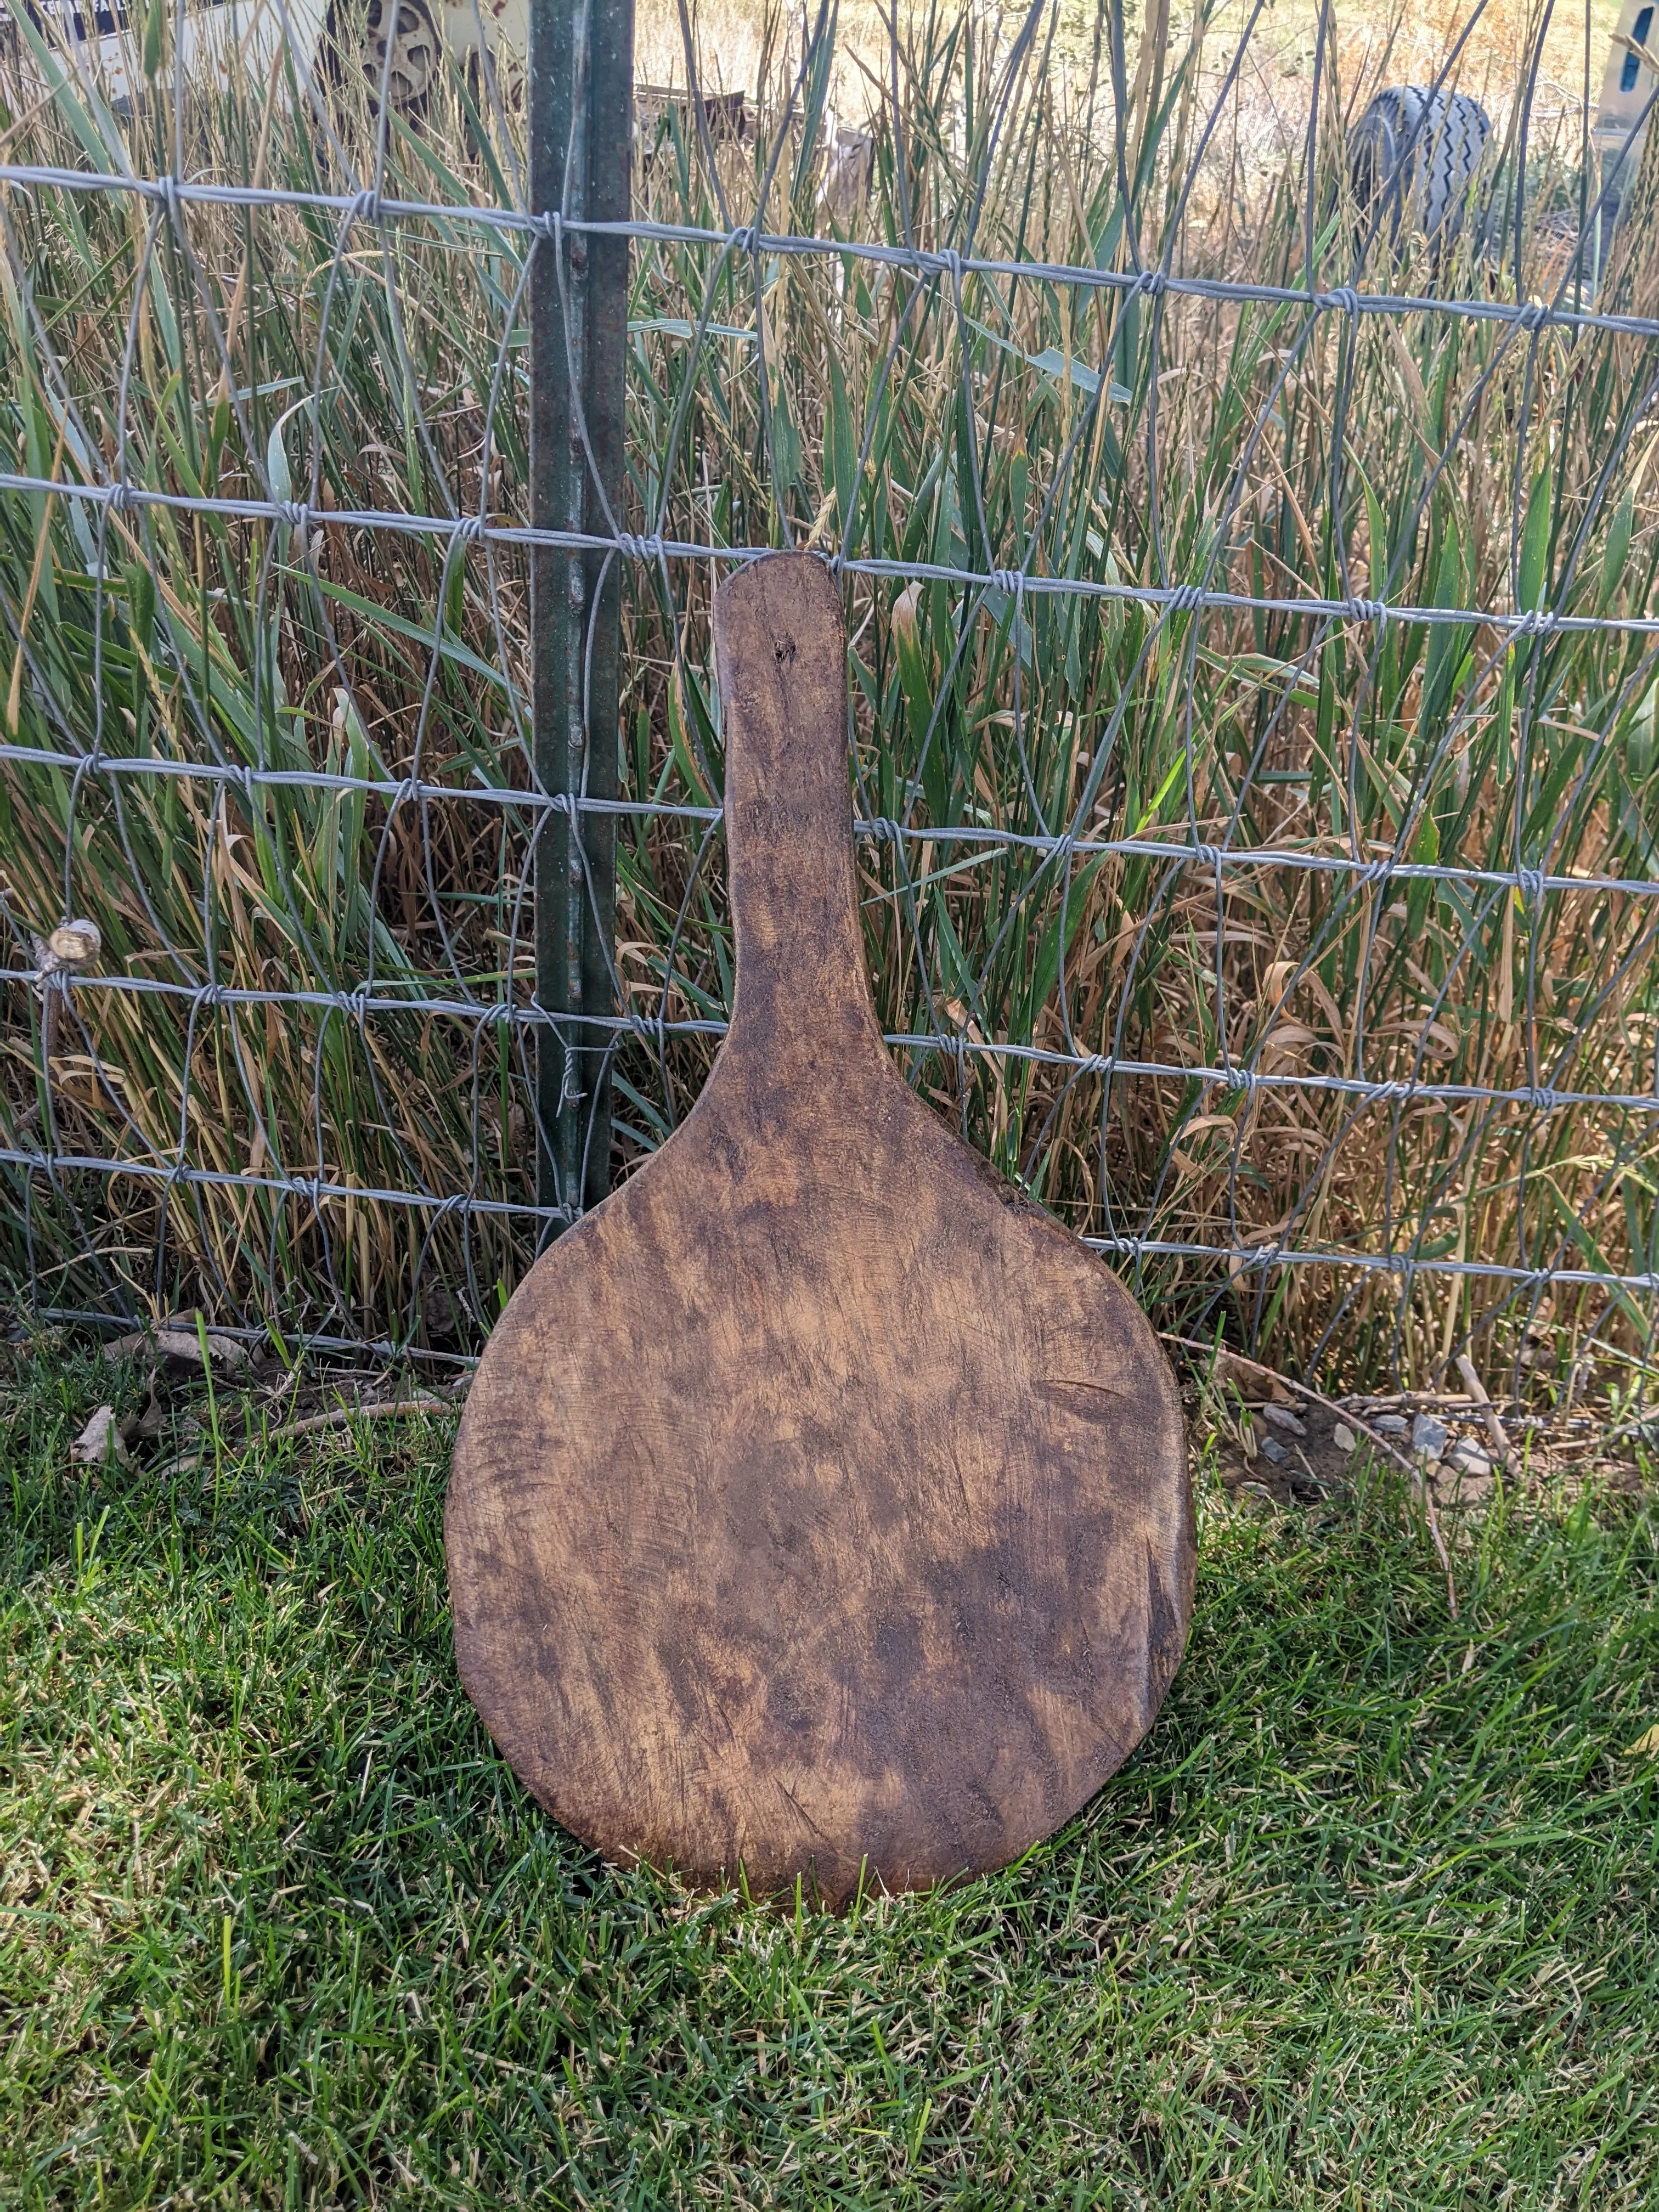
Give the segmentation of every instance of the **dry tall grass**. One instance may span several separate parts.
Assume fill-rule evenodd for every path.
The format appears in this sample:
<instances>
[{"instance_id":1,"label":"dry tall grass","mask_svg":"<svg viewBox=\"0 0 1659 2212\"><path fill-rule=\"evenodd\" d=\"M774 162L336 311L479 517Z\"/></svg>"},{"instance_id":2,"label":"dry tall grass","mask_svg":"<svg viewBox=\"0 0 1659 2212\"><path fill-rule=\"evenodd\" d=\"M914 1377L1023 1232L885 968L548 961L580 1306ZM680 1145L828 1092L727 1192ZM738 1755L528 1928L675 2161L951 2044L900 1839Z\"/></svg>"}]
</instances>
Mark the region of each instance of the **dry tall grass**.
<instances>
[{"instance_id":1,"label":"dry tall grass","mask_svg":"<svg viewBox=\"0 0 1659 2212\"><path fill-rule=\"evenodd\" d=\"M1656 1118L1626 1106L1492 1103L1486 1091L1652 1092L1655 900L1586 887L1525 896L1483 872L1655 878L1656 665L1642 637L1555 632L1506 650L1498 630L1145 606L849 580L860 813L937 835L864 845L870 963L890 1028L950 1042L908 1050L914 1080L1006 1170L1085 1232L1220 1248L1231 1259L1150 1258L1139 1279L1168 1313L1232 1325L1283 1358L1437 1374L1466 1343L1496 1376L1541 1324L1617 1363L1646 1344L1651 1299L1436 1271L1446 1261L1637 1273L1656 1267ZM39 495L3 501L0 590L21 653L16 744L294 769L289 784L73 774L9 760L0 787L9 966L68 908L98 922L106 970L276 994L258 1006L76 991L45 1083L37 996L8 986L4 1146L210 1167L233 1181L190 1184L5 1170L15 1264L46 1304L189 1303L326 1331L473 1341L526 1257L522 1222L344 1194L410 1188L508 1206L530 1196L529 1091L520 1040L489 1011L529 997L527 816L501 798L526 784L522 578L514 556L324 522L312 535L152 510L110 514L105 588L82 511ZM732 547L801 538L872 557L1073 579L1489 608L1643 612L1654 582L1653 350L1645 340L1408 315L1350 323L1279 304L1123 298L1044 277L928 283L843 256L746 262L699 242L636 248L630 350L629 526ZM134 482L257 495L276 451L318 507L436 511L523 513L519 247L437 222L339 240L331 218L191 210L189 258L134 204L7 193L8 417L30 473L95 475L125 453ZM1295 286L1309 268L1304 136L1278 128L1291 74L1242 75L1206 137L1223 31L1125 52L1125 207L1104 69L1092 108L1075 24L1012 52L996 19L933 8L906 20L860 234L1121 270L1142 260ZM656 815L623 831L617 968L640 1029L618 1048L619 1169L662 1139L705 1075L732 979L717 831ZM622 749L626 787L670 805L718 803L720 757L702 564L628 580ZM769 143L718 154L730 220L823 228L809 125L861 59L812 58L778 18L760 110L805 109L757 207ZM388 160L419 196L510 196L508 145L452 90ZM341 159L256 97L191 118L209 167L337 190ZM1458 869L1437 883L1268 866L1209 866L952 837L958 830L1146 839ZM1353 282L1356 220L1341 184L1340 122L1365 89L1345 37L1310 204L1319 282ZM1362 282L1514 300L1517 274L1470 226L1455 266L1416 244ZM712 180L674 124L638 187L650 214L724 228ZM100 159L62 102L18 124L11 157ZM1571 203L1575 128L1534 135L1528 199ZM1248 1264L1274 1245L1395 1260L1405 1272ZM409 1010L354 1014L282 997L364 983ZM165 102L125 131L135 167L166 167ZM1602 300L1644 297L1650 262L1636 230ZM498 797L413 805L393 788L413 773ZM1519 295L1560 276L1559 247L1528 234ZM1367 1102L1319 1084L1360 1079L1457 1091ZM1294 1085L1218 1085L1179 1072L1226 1063ZM276 1170L343 1187L320 1201L278 1188ZM376 776L386 796L329 788L315 770ZM226 398L215 326L228 331L238 394ZM1104 1054L1175 1071L1103 1078ZM735 70L735 33L704 40Z\"/></svg>"}]
</instances>

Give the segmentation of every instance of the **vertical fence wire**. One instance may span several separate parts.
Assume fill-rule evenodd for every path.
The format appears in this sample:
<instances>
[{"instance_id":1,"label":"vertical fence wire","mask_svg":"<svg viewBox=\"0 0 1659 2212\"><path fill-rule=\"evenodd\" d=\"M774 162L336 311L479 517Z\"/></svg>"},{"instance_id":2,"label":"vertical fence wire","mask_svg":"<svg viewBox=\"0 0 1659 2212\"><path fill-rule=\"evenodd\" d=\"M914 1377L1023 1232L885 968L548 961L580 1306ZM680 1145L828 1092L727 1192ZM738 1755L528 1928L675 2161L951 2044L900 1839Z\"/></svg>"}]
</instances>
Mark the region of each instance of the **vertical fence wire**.
<instances>
[{"instance_id":1,"label":"vertical fence wire","mask_svg":"<svg viewBox=\"0 0 1659 2212\"><path fill-rule=\"evenodd\" d=\"M918 9L866 39L827 4L774 49L711 54L689 15L650 27L665 84L627 91L626 14L597 0L538 19L571 53L528 92L504 42L404 113L295 20L225 87L190 76L180 25L131 63L129 113L18 17L0 185L10 361L1 589L12 654L0 771L6 1047L0 1170L20 1304L119 1318L200 1303L222 1325L465 1358L541 1239L664 1142L704 1079L731 1000L708 595L730 564L793 543L836 562L849 614L849 739L872 975L892 1049L918 1089L1173 1317L1299 1361L1434 1375L1466 1351L1491 1372L1640 1379L1659 1273L1659 805L1650 414L1659 389L1644 105L1597 158L1586 102L1553 89L1546 36L1475 84L1493 18L1482 4L1402 92L1324 6L1297 53L1267 44L1263 11L1159 31L1110 9L1081 31L1047 0L1007 13ZM604 267L628 284L626 319L588 308Z\"/></svg>"}]
</instances>

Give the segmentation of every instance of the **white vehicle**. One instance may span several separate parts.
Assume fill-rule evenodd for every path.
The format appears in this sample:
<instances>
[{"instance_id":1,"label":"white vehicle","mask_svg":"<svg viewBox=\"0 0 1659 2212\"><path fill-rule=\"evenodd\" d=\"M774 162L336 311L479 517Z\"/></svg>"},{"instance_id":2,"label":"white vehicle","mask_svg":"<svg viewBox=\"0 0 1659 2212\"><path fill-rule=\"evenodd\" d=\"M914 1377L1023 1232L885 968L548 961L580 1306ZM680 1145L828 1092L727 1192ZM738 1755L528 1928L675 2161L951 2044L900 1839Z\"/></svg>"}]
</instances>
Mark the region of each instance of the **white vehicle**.
<instances>
[{"instance_id":1,"label":"white vehicle","mask_svg":"<svg viewBox=\"0 0 1659 2212\"><path fill-rule=\"evenodd\" d=\"M210 73L226 84L235 73L257 82L269 77L285 44L299 82L353 55L373 87L386 83L393 108L416 108L434 82L447 52L463 61L485 53L522 61L528 49L529 0L185 0L181 10L173 0L3 0L11 11L5 44L39 74L40 47L52 51L73 77L87 79L118 111L143 76L143 49L153 7L162 8L181 51L168 57L168 74L179 61L192 81Z\"/></svg>"},{"instance_id":2,"label":"white vehicle","mask_svg":"<svg viewBox=\"0 0 1659 2212\"><path fill-rule=\"evenodd\" d=\"M1594 140L1600 158L1601 186L1606 198L1614 209L1630 193L1639 164L1648 111L1659 85L1659 35L1656 35L1656 9L1651 0L1624 0L1607 59L1594 130Z\"/></svg>"}]
</instances>

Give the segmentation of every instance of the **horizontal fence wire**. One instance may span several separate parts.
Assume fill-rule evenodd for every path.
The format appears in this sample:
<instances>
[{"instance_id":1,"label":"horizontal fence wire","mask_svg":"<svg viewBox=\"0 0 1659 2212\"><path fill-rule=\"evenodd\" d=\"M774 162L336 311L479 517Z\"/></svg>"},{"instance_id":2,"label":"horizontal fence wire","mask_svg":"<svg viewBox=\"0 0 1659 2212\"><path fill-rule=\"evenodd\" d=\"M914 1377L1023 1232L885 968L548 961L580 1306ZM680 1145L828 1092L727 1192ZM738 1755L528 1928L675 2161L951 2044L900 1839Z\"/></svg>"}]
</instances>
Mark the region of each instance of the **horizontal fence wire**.
<instances>
[{"instance_id":1,"label":"horizontal fence wire","mask_svg":"<svg viewBox=\"0 0 1659 2212\"><path fill-rule=\"evenodd\" d=\"M839 45L831 10L756 70L748 131L715 141L706 52L679 45L677 97L635 133L635 213L625 225L525 206L511 71L452 76L417 118L312 63L209 100L164 70L122 120L34 34L3 94L44 158L0 162L0 216L15 338L1 587L14 663L0 763L5 800L3 1200L22 1302L37 1313L123 1321L199 1302L221 1327L464 1359L540 1243L581 1212L579 1192L537 1201L537 1039L599 1040L616 1084L615 1170L629 1173L672 1133L725 1031L732 988L708 595L717 574L788 543L819 549L844 583L851 631L849 740L871 967L889 1045L924 1097L1174 1316L1296 1357L1436 1373L1466 1349L1522 1370L1554 1321L1577 1364L1644 1360L1659 1307L1657 527L1643 492L1659 390L1644 110L1597 159L1584 103L1542 114L1543 41L1526 52L1449 212L1431 204L1449 126L1430 99L1384 189L1355 164L1372 81L1322 9L1298 129L1244 112L1262 9L1218 57L1197 31L1130 82L1137 27L1103 15L1087 96L1065 91L1060 13L1042 0L1014 17L893 19L878 69ZM631 246L627 493L581 531L532 528L525 514L526 300L532 256L553 255L564 286L590 238ZM526 679L526 563L572 552L623 574L626 689L616 801L539 787ZM612 1006L572 1017L535 1003L532 890L540 837L553 820L614 825L620 848ZM866 79L889 88L845 129L831 103ZM1424 81L1449 83L1482 8Z\"/></svg>"},{"instance_id":2,"label":"horizontal fence wire","mask_svg":"<svg viewBox=\"0 0 1659 2212\"><path fill-rule=\"evenodd\" d=\"M1528 332L1553 328L1601 331L1638 337L1659 337L1659 318L1606 313L1540 300L1515 302L1375 290L1346 284L1328 291L1186 276L1158 267L1125 271L1032 258L1009 259L824 235L776 232L754 223L725 229L638 220L620 222L451 202L386 198L368 191L345 195L234 185L208 185L171 175L158 178L0 162L0 179L17 186L133 196L167 210L186 206L252 209L298 208L332 213L373 226L404 222L469 225L558 246L575 237L623 236L634 241L713 246L727 254L833 257L891 268L915 277L1008 276L1150 298L1164 296L1302 307L1352 315L1426 313L1471 321L1512 324Z\"/></svg>"},{"instance_id":3,"label":"horizontal fence wire","mask_svg":"<svg viewBox=\"0 0 1659 2212\"><path fill-rule=\"evenodd\" d=\"M1021 570L975 570L923 562L902 562L846 555L829 556L838 574L941 582L963 590L1141 604L1182 615L1214 608L1323 617L1381 624L1391 620L1449 628L1481 624L1516 641L1571 632L1650 635L1659 632L1659 616L1593 617L1542 608L1516 611L1391 602L1382 599L1272 597L1188 585L1143 586L1031 574ZM772 548L700 545L669 540L501 525L471 516L447 518L386 510L313 511L301 501L215 499L149 491L127 484L85 485L0 471L0 491L44 493L125 513L148 506L301 529L325 521L335 527L400 532L442 543L490 543L559 551L598 551L638 562L686 561L734 566L764 557Z\"/></svg>"}]
</instances>

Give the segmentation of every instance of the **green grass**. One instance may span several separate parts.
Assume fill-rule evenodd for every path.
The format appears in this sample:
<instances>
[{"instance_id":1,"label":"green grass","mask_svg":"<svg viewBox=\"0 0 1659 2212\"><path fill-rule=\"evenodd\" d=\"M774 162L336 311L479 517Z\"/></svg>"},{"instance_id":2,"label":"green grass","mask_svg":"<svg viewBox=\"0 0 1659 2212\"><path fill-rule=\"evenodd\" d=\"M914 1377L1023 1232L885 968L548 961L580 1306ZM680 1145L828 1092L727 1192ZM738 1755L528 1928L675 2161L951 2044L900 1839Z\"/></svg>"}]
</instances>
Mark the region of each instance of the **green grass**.
<instances>
[{"instance_id":1,"label":"green grass","mask_svg":"<svg viewBox=\"0 0 1659 2212\"><path fill-rule=\"evenodd\" d=\"M0 1409L9 1498L0 1608L0 2203L9 2205L289 2204L973 2206L1642 2207L1659 2192L1659 1773L1626 1749L1659 1715L1659 1522L1626 1500L1502 1511L1457 1553L1458 1621L1423 1533L1380 1492L1290 1516L1237 1510L1205 1485L1198 1609L1188 1659L1151 1738L1080 1820L1013 1870L939 1897L873 1902L839 1921L684 1896L662 1879L605 1869L527 1801L487 1741L455 1680L441 1553L446 1422L255 1450L178 1486L112 1468L94 1483L65 1474L68 1442L107 1378L87 1357L19 1352Z\"/></svg>"}]
</instances>

